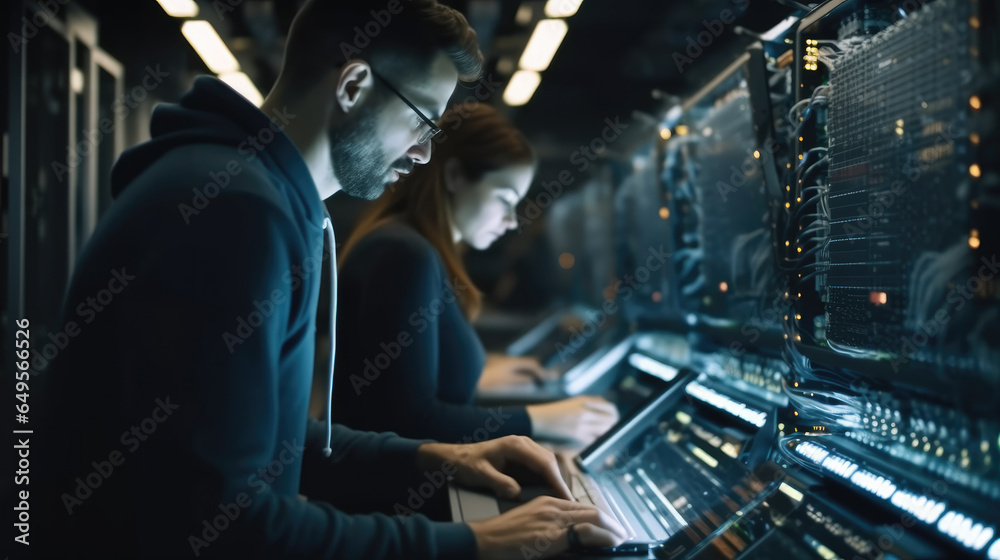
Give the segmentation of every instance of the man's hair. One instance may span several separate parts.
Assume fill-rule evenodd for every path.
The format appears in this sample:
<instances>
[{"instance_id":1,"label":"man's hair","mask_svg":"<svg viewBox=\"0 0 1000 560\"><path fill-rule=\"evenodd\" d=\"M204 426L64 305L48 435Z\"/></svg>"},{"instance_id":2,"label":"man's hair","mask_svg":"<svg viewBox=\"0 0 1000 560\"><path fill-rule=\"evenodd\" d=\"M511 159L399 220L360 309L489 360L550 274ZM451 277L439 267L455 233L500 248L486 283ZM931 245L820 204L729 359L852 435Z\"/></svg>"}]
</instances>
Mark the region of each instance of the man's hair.
<instances>
[{"instance_id":1,"label":"man's hair","mask_svg":"<svg viewBox=\"0 0 1000 560\"><path fill-rule=\"evenodd\" d=\"M384 74L396 76L400 82L420 77L428 71L435 54L440 51L448 55L463 81L473 81L482 75L484 60L479 48L476 34L462 14L433 0L308 0L293 21L287 39L282 70L283 79L295 87L311 87L321 78L351 59L363 59Z\"/></svg>"}]
</instances>

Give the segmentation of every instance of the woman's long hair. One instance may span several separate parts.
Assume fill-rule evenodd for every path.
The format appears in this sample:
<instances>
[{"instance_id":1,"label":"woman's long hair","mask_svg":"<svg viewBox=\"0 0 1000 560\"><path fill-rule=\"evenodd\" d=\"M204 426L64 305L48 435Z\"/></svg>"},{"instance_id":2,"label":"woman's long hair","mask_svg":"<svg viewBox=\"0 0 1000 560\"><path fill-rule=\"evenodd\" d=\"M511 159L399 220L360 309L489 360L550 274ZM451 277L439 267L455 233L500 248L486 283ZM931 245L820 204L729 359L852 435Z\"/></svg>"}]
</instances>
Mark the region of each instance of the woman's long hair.
<instances>
[{"instance_id":1,"label":"woman's long hair","mask_svg":"<svg viewBox=\"0 0 1000 560\"><path fill-rule=\"evenodd\" d=\"M427 164L416 166L411 173L390 187L361 217L357 226L343 247L340 256L341 263L361 239L378 227L397 218L413 227L434 246L442 258L448 278L456 285L467 287L456 294L466 317L472 320L479 314L482 295L471 282L453 239L451 224L451 197L445 186L444 171L446 162L456 157L463 175L471 182L479 181L485 173L514 165L535 164L535 154L526 138L511 122L490 106L480 103L453 106L442 117L442 132L434 139L433 156Z\"/></svg>"}]
</instances>

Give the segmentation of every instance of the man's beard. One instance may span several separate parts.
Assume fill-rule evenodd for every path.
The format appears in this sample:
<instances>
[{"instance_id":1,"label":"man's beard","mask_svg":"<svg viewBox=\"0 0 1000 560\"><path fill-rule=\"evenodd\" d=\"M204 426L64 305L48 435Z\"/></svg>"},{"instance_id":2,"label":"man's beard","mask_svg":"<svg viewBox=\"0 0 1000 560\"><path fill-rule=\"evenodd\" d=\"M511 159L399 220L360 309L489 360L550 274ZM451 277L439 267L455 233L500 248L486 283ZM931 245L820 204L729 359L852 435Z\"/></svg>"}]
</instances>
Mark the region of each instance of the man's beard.
<instances>
[{"instance_id":1,"label":"man's beard","mask_svg":"<svg viewBox=\"0 0 1000 560\"><path fill-rule=\"evenodd\" d=\"M370 200L374 200L383 194L386 186L387 156L381 146L381 142L376 133L376 116L374 112L363 109L363 113L345 127L329 132L331 158L335 176L344 191L350 196Z\"/></svg>"}]
</instances>

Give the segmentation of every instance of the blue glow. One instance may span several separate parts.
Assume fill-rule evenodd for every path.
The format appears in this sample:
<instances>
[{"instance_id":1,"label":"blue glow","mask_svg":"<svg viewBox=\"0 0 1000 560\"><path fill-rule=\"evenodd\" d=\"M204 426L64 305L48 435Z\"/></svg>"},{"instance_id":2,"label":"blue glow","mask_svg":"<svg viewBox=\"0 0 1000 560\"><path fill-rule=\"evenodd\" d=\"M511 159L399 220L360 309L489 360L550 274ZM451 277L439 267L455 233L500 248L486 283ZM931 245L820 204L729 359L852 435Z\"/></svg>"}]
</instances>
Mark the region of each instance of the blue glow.
<instances>
[{"instance_id":1,"label":"blue glow","mask_svg":"<svg viewBox=\"0 0 1000 560\"><path fill-rule=\"evenodd\" d=\"M736 401L695 381L686 386L685 391L690 395L704 402L729 413L758 427L763 427L767 419L767 414L749 407L744 403Z\"/></svg>"},{"instance_id":2,"label":"blue glow","mask_svg":"<svg viewBox=\"0 0 1000 560\"><path fill-rule=\"evenodd\" d=\"M948 510L947 502L940 502L922 494L913 493L898 487L889 479L860 467L845 456L830 451L820 444L802 441L793 448L796 453L808 459L825 470L848 480L856 486L889 502L899 509L912 515L929 526L933 526L944 535L974 551L981 551L997 533L994 527L982 523L970 516L955 510ZM989 560L1000 560L1000 538L989 547L988 556Z\"/></svg>"}]
</instances>

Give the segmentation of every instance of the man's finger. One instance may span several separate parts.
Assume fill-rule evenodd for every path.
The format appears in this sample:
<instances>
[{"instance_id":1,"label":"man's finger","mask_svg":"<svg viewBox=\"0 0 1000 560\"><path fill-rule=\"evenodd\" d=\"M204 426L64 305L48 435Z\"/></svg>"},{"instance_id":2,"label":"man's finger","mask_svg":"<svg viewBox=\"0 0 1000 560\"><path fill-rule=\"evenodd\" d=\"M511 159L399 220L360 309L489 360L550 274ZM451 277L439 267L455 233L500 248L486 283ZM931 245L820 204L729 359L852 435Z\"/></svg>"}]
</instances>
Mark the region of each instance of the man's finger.
<instances>
[{"instance_id":1,"label":"man's finger","mask_svg":"<svg viewBox=\"0 0 1000 560\"><path fill-rule=\"evenodd\" d=\"M515 479L497 470L492 464L487 462L481 472L482 476L485 480L481 481L490 488L500 497L510 499L517 497L521 493L521 488Z\"/></svg>"},{"instance_id":2,"label":"man's finger","mask_svg":"<svg viewBox=\"0 0 1000 560\"><path fill-rule=\"evenodd\" d=\"M519 463L542 476L546 481L556 492L557 497L569 500L573 499L570 491L560 473L555 455L529 438L511 438L510 443L507 448L506 458Z\"/></svg>"},{"instance_id":3,"label":"man's finger","mask_svg":"<svg viewBox=\"0 0 1000 560\"><path fill-rule=\"evenodd\" d=\"M618 523L616 519L597 507L588 504L565 502L561 502L557 506L562 510L559 515L560 522L564 525L575 524L590 524L595 527L607 531L617 538L623 540L627 537L627 531Z\"/></svg>"},{"instance_id":4,"label":"man's finger","mask_svg":"<svg viewBox=\"0 0 1000 560\"><path fill-rule=\"evenodd\" d=\"M620 545L625 541L624 537L617 534L604 528L596 526L590 523L580 523L574 525L573 528L578 538L581 545L588 547L612 547Z\"/></svg>"}]
</instances>

